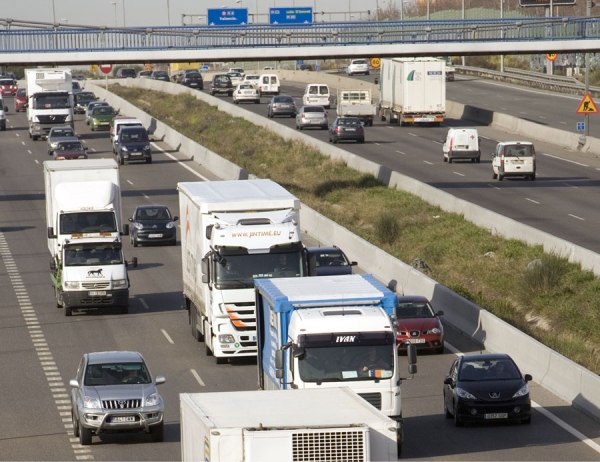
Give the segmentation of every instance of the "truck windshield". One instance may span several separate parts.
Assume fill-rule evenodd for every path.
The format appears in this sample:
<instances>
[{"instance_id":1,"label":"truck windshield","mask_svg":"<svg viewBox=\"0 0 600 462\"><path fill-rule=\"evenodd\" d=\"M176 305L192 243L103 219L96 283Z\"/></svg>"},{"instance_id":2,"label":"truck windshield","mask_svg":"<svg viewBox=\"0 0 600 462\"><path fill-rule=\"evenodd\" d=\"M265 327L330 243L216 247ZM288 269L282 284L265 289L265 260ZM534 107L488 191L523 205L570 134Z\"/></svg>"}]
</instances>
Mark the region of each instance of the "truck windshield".
<instances>
[{"instance_id":1,"label":"truck windshield","mask_svg":"<svg viewBox=\"0 0 600 462\"><path fill-rule=\"evenodd\" d=\"M93 233L105 232L108 233L117 233L117 228L114 211L93 212L88 211L60 215L60 234Z\"/></svg>"},{"instance_id":2,"label":"truck windshield","mask_svg":"<svg viewBox=\"0 0 600 462\"><path fill-rule=\"evenodd\" d=\"M394 356L396 352L394 345L387 344L383 345L362 345L306 348L304 353L298 358L298 367L300 378L305 382L328 382L365 380L370 381L391 378L394 372Z\"/></svg>"},{"instance_id":3,"label":"truck windshield","mask_svg":"<svg viewBox=\"0 0 600 462\"><path fill-rule=\"evenodd\" d=\"M64 250L64 262L65 266L79 266L102 265L118 265L123 263L123 256L121 246L117 246L104 244L97 244L92 243L88 244L67 245Z\"/></svg>"},{"instance_id":4,"label":"truck windshield","mask_svg":"<svg viewBox=\"0 0 600 462\"><path fill-rule=\"evenodd\" d=\"M254 278L261 278L299 277L304 275L302 256L300 250L292 252L284 253L230 255L224 256L221 262L215 264L215 281L217 289L229 289L250 288L254 286Z\"/></svg>"},{"instance_id":5,"label":"truck windshield","mask_svg":"<svg viewBox=\"0 0 600 462\"><path fill-rule=\"evenodd\" d=\"M69 108L70 106L69 98L67 94L54 95L46 94L44 95L39 95L35 98L34 103L34 109L58 109Z\"/></svg>"}]
</instances>

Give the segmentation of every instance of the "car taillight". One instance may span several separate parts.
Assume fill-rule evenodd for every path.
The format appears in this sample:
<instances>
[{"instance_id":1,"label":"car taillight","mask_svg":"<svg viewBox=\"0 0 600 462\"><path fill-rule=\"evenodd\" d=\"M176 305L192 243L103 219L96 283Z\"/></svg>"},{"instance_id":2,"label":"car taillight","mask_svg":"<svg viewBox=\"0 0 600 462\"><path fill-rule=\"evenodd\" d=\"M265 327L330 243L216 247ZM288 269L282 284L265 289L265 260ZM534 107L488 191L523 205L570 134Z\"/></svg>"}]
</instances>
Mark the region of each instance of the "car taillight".
<instances>
[{"instance_id":1,"label":"car taillight","mask_svg":"<svg viewBox=\"0 0 600 462\"><path fill-rule=\"evenodd\" d=\"M303 118L307 117L306 116L303 112L302 117Z\"/></svg>"},{"instance_id":2,"label":"car taillight","mask_svg":"<svg viewBox=\"0 0 600 462\"><path fill-rule=\"evenodd\" d=\"M452 151L453 142L453 138L451 138L449 148L450 151Z\"/></svg>"},{"instance_id":3,"label":"car taillight","mask_svg":"<svg viewBox=\"0 0 600 462\"><path fill-rule=\"evenodd\" d=\"M338 127L335 128L335 132L337 133L341 133L342 132L342 128L338 126Z\"/></svg>"},{"instance_id":4,"label":"car taillight","mask_svg":"<svg viewBox=\"0 0 600 462\"><path fill-rule=\"evenodd\" d=\"M357 132L363 132L364 130L364 129L361 125L359 128L358 126Z\"/></svg>"},{"instance_id":5,"label":"car taillight","mask_svg":"<svg viewBox=\"0 0 600 462\"><path fill-rule=\"evenodd\" d=\"M278 108L277 107L277 104L273 104L272 107L274 109Z\"/></svg>"},{"instance_id":6,"label":"car taillight","mask_svg":"<svg viewBox=\"0 0 600 462\"><path fill-rule=\"evenodd\" d=\"M325 119L326 118L328 117L328 113L325 112L324 115Z\"/></svg>"},{"instance_id":7,"label":"car taillight","mask_svg":"<svg viewBox=\"0 0 600 462\"><path fill-rule=\"evenodd\" d=\"M501 159L501 166L504 167L504 153L502 150Z\"/></svg>"}]
</instances>

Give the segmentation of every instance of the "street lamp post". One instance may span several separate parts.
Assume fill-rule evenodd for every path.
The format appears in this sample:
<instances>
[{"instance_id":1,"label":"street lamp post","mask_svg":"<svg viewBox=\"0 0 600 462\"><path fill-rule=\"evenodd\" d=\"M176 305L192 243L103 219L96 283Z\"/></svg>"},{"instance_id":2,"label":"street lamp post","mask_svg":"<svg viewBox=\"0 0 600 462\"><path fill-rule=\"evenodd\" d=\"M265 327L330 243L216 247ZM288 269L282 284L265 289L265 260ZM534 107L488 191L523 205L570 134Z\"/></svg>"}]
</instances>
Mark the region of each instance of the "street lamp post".
<instances>
[{"instance_id":1,"label":"street lamp post","mask_svg":"<svg viewBox=\"0 0 600 462\"><path fill-rule=\"evenodd\" d=\"M55 0L52 0L53 14L53 24L56 24L56 20L55 7Z\"/></svg>"},{"instance_id":2,"label":"street lamp post","mask_svg":"<svg viewBox=\"0 0 600 462\"><path fill-rule=\"evenodd\" d=\"M168 22L168 26L172 25L170 23L170 2L171 1L167 0L167 6Z\"/></svg>"},{"instance_id":3,"label":"street lamp post","mask_svg":"<svg viewBox=\"0 0 600 462\"><path fill-rule=\"evenodd\" d=\"M126 27L126 23L125 8L125 0L121 0L123 1L123 27Z\"/></svg>"},{"instance_id":4,"label":"street lamp post","mask_svg":"<svg viewBox=\"0 0 600 462\"><path fill-rule=\"evenodd\" d=\"M114 17L115 29L117 26L117 2L115 1L111 1L110 4L113 5L114 9Z\"/></svg>"}]
</instances>

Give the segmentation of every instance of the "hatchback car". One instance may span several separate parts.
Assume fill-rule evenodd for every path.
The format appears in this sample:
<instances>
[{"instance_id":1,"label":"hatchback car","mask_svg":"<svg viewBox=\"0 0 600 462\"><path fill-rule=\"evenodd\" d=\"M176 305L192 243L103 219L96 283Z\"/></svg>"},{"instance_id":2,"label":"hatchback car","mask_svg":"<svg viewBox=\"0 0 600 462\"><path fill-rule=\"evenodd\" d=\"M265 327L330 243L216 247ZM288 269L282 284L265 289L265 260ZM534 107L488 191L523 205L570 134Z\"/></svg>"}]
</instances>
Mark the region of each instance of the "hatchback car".
<instances>
[{"instance_id":1,"label":"hatchback car","mask_svg":"<svg viewBox=\"0 0 600 462\"><path fill-rule=\"evenodd\" d=\"M121 432L145 432L150 434L153 442L161 442L164 438L164 403L155 386L165 383L165 377L161 375L153 377L141 353L126 351L106 351L106 352L85 353L79 363L75 377L69 383L71 390L70 402L74 436L79 437L80 445L91 445L93 435Z\"/></svg>"},{"instance_id":2,"label":"hatchback car","mask_svg":"<svg viewBox=\"0 0 600 462\"><path fill-rule=\"evenodd\" d=\"M86 109L85 114L86 125L89 125L92 112L92 111L95 107L102 106L110 106L109 102L96 100L89 103Z\"/></svg>"},{"instance_id":3,"label":"hatchback car","mask_svg":"<svg viewBox=\"0 0 600 462\"><path fill-rule=\"evenodd\" d=\"M89 124L92 131L101 130L109 130L111 124L117 114L114 109L110 106L97 106L92 109Z\"/></svg>"},{"instance_id":4,"label":"hatchback car","mask_svg":"<svg viewBox=\"0 0 600 462\"><path fill-rule=\"evenodd\" d=\"M302 71L313 71L313 66L310 64L305 63L299 65L298 69Z\"/></svg>"},{"instance_id":5,"label":"hatchback car","mask_svg":"<svg viewBox=\"0 0 600 462\"><path fill-rule=\"evenodd\" d=\"M267 107L267 117L272 118L276 116L282 116L295 117L297 113L297 107L294 100L291 96L287 95L278 95L272 97Z\"/></svg>"},{"instance_id":6,"label":"hatchback car","mask_svg":"<svg viewBox=\"0 0 600 462\"><path fill-rule=\"evenodd\" d=\"M369 66L369 62L364 59L353 59L346 69L346 72L349 76L357 74L361 74L368 75L370 74Z\"/></svg>"},{"instance_id":7,"label":"hatchback car","mask_svg":"<svg viewBox=\"0 0 600 462\"><path fill-rule=\"evenodd\" d=\"M130 227L130 239L131 243L135 248L139 245L165 243L169 245L176 245L176 227L175 222L179 218L176 216L172 216L170 210L165 205L143 205L136 208L133 215L129 220L133 224Z\"/></svg>"},{"instance_id":8,"label":"hatchback car","mask_svg":"<svg viewBox=\"0 0 600 462\"><path fill-rule=\"evenodd\" d=\"M134 78L136 77L136 73L135 69L131 68L122 68L117 71L116 78L120 79L121 78Z\"/></svg>"},{"instance_id":9,"label":"hatchback car","mask_svg":"<svg viewBox=\"0 0 600 462\"><path fill-rule=\"evenodd\" d=\"M78 138L73 128L69 125L63 125L57 126L51 128L48 135L47 140L47 151L48 155L52 155L53 152L56 148L58 142L64 139L69 138L73 138L78 139Z\"/></svg>"},{"instance_id":10,"label":"hatchback car","mask_svg":"<svg viewBox=\"0 0 600 462\"><path fill-rule=\"evenodd\" d=\"M149 137L147 130L143 127L123 127L118 135L116 145L116 153L118 157L118 163L121 165L132 162L144 162L148 164L152 164L152 155Z\"/></svg>"},{"instance_id":11,"label":"hatchback car","mask_svg":"<svg viewBox=\"0 0 600 462\"><path fill-rule=\"evenodd\" d=\"M396 336L397 340L397 346L399 351L406 351L409 344L414 344L418 350L430 350L440 354L444 352L444 332L442 324L438 316L444 315L443 311L434 312L430 302L426 297L416 295L414 296L399 296L397 306L395 310L397 332Z\"/></svg>"},{"instance_id":12,"label":"hatchback car","mask_svg":"<svg viewBox=\"0 0 600 462\"><path fill-rule=\"evenodd\" d=\"M150 78L150 76L152 73L152 71L150 70L142 70L137 73L136 78Z\"/></svg>"},{"instance_id":13,"label":"hatchback car","mask_svg":"<svg viewBox=\"0 0 600 462\"><path fill-rule=\"evenodd\" d=\"M2 96L11 96L16 94L17 90L17 83L14 79L0 78L0 92Z\"/></svg>"},{"instance_id":14,"label":"hatchback car","mask_svg":"<svg viewBox=\"0 0 600 462\"><path fill-rule=\"evenodd\" d=\"M90 102L99 100L94 93L89 91L82 91L75 94L74 97L75 106L74 107L74 112L80 114L84 114Z\"/></svg>"},{"instance_id":15,"label":"hatchback car","mask_svg":"<svg viewBox=\"0 0 600 462\"><path fill-rule=\"evenodd\" d=\"M84 159L88 158L87 152L88 148L83 146L83 143L76 137L68 137L58 141L52 153L54 160L63 160Z\"/></svg>"},{"instance_id":16,"label":"hatchback car","mask_svg":"<svg viewBox=\"0 0 600 462\"><path fill-rule=\"evenodd\" d=\"M15 112L20 112L21 110L25 111L27 106L27 97L26 88L18 88L14 98L14 106Z\"/></svg>"},{"instance_id":17,"label":"hatchback car","mask_svg":"<svg viewBox=\"0 0 600 462\"><path fill-rule=\"evenodd\" d=\"M149 78L155 80L159 80L167 82L171 82L168 73L165 71L153 71L150 76Z\"/></svg>"},{"instance_id":18,"label":"hatchback car","mask_svg":"<svg viewBox=\"0 0 600 462\"><path fill-rule=\"evenodd\" d=\"M356 117L337 117L329 128L329 141L335 144L341 141L355 141L358 143L364 143L365 139L364 128L360 119Z\"/></svg>"},{"instance_id":19,"label":"hatchback car","mask_svg":"<svg viewBox=\"0 0 600 462\"><path fill-rule=\"evenodd\" d=\"M352 266L357 266L357 262L349 260L343 251L335 246L330 247L305 247L304 252L305 259L307 266L306 273L310 276L325 276L353 274Z\"/></svg>"},{"instance_id":20,"label":"hatchback car","mask_svg":"<svg viewBox=\"0 0 600 462\"><path fill-rule=\"evenodd\" d=\"M323 106L303 106L298 112L296 116L296 121L295 123L296 129L302 130L309 127L316 127L324 130L328 130L328 114Z\"/></svg>"},{"instance_id":21,"label":"hatchback car","mask_svg":"<svg viewBox=\"0 0 600 462\"><path fill-rule=\"evenodd\" d=\"M527 424L531 424L531 403L530 394L527 382L532 381L532 376L528 374L522 375L519 369L510 356L503 354L471 354L458 357L451 366L449 373L445 378L443 387L444 409L446 418L454 418L454 422L457 427L463 426L465 422L515 421Z\"/></svg>"},{"instance_id":22,"label":"hatchback car","mask_svg":"<svg viewBox=\"0 0 600 462\"><path fill-rule=\"evenodd\" d=\"M211 82L209 91L211 96L213 96L218 93L221 94L225 93L229 96L233 96L233 87L232 82L228 74L215 74Z\"/></svg>"},{"instance_id":23,"label":"hatchback car","mask_svg":"<svg viewBox=\"0 0 600 462\"><path fill-rule=\"evenodd\" d=\"M117 144L118 140L118 136L121 130L125 127L144 127L143 122L139 119L133 117L125 116L116 116L109 128L109 133L111 138L113 154L117 154L118 149Z\"/></svg>"},{"instance_id":24,"label":"hatchback car","mask_svg":"<svg viewBox=\"0 0 600 462\"><path fill-rule=\"evenodd\" d=\"M532 142L510 141L508 142L501 142L497 144L496 148L492 154L493 179L497 178L500 182L506 177L524 177L532 181L536 180L536 162L535 149Z\"/></svg>"},{"instance_id":25,"label":"hatchback car","mask_svg":"<svg viewBox=\"0 0 600 462\"><path fill-rule=\"evenodd\" d=\"M260 104L260 95L258 90L255 86L250 83L242 83L237 85L234 91L233 96L233 103L238 104L241 102L252 102L256 104Z\"/></svg>"},{"instance_id":26,"label":"hatchback car","mask_svg":"<svg viewBox=\"0 0 600 462\"><path fill-rule=\"evenodd\" d=\"M203 90L203 78L198 70L184 70L181 75L179 81L182 85L200 90Z\"/></svg>"}]
</instances>

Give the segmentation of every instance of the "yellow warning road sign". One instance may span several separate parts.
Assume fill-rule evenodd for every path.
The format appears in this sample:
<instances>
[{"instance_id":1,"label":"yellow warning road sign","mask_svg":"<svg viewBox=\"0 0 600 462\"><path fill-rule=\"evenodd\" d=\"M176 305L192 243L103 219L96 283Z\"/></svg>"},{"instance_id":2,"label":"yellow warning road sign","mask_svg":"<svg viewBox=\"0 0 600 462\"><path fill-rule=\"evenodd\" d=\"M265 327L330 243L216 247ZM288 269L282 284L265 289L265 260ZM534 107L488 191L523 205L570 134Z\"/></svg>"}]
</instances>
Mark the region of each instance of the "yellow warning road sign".
<instances>
[{"instance_id":1,"label":"yellow warning road sign","mask_svg":"<svg viewBox=\"0 0 600 462\"><path fill-rule=\"evenodd\" d=\"M589 93L586 93L583 98L576 112L578 114L596 114L599 112L597 107L591 97Z\"/></svg>"},{"instance_id":2,"label":"yellow warning road sign","mask_svg":"<svg viewBox=\"0 0 600 462\"><path fill-rule=\"evenodd\" d=\"M553 61L557 59L557 54L546 54L546 58L550 61Z\"/></svg>"},{"instance_id":3,"label":"yellow warning road sign","mask_svg":"<svg viewBox=\"0 0 600 462\"><path fill-rule=\"evenodd\" d=\"M147 71L151 71L152 69L152 65L146 64L145 66L145 70Z\"/></svg>"},{"instance_id":4,"label":"yellow warning road sign","mask_svg":"<svg viewBox=\"0 0 600 462\"><path fill-rule=\"evenodd\" d=\"M376 69L380 67L381 63L380 58L372 58L371 57L370 62L371 67Z\"/></svg>"},{"instance_id":5,"label":"yellow warning road sign","mask_svg":"<svg viewBox=\"0 0 600 462\"><path fill-rule=\"evenodd\" d=\"M91 72L97 72L98 68L98 65L94 64L92 64L90 68L91 70Z\"/></svg>"}]
</instances>

